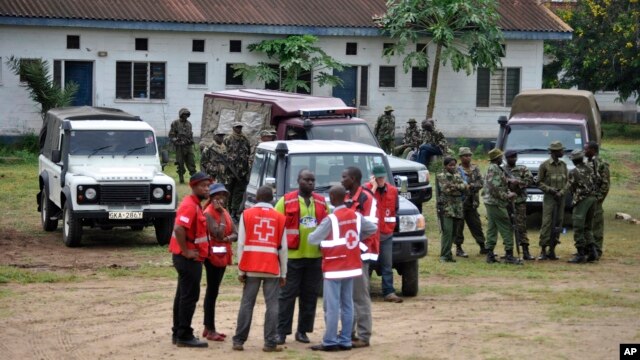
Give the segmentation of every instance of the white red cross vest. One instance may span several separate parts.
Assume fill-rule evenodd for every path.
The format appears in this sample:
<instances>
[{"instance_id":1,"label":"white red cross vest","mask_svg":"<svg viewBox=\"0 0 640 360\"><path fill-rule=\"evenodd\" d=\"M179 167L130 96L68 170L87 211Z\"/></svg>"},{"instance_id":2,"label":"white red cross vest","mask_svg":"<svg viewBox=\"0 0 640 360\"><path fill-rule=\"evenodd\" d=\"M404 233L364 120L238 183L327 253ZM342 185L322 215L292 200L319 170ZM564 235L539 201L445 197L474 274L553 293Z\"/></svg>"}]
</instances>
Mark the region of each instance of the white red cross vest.
<instances>
[{"instance_id":1,"label":"white red cross vest","mask_svg":"<svg viewBox=\"0 0 640 360\"><path fill-rule=\"evenodd\" d=\"M245 272L253 272L266 273L276 275L280 275L280 267L278 253L284 230L285 216L279 213L272 208L256 206L246 210L242 214L246 237L244 244L243 253L239 265L239 269Z\"/></svg>"},{"instance_id":2,"label":"white red cross vest","mask_svg":"<svg viewBox=\"0 0 640 360\"><path fill-rule=\"evenodd\" d=\"M366 251L366 244L359 242L360 234L361 215L347 208L341 208L327 216L330 220L332 229L331 233L326 240L321 241L320 247L323 257L322 264L322 268L325 279L339 279L355 277L362 275L362 262L360 257L361 251Z\"/></svg>"}]
</instances>

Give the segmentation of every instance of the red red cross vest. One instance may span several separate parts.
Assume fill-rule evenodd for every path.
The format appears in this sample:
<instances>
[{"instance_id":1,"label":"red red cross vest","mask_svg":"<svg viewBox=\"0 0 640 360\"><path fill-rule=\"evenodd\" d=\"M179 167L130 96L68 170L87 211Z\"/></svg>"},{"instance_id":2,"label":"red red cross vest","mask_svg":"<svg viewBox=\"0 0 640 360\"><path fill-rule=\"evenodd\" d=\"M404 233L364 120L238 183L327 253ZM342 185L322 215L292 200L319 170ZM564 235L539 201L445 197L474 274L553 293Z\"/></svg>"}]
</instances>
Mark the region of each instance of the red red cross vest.
<instances>
[{"instance_id":1,"label":"red red cross vest","mask_svg":"<svg viewBox=\"0 0 640 360\"><path fill-rule=\"evenodd\" d=\"M321 251L323 256L322 263L322 269L325 279L338 279L356 277L362 275L362 262L360 258L361 250L367 247L359 242L360 232L360 219L361 215L347 208L341 208L336 210L327 217L331 220L332 231L327 240L323 240L320 245Z\"/></svg>"},{"instance_id":2,"label":"red red cross vest","mask_svg":"<svg viewBox=\"0 0 640 360\"><path fill-rule=\"evenodd\" d=\"M398 191L396 187L387 182L385 185L386 190L384 192L376 191L373 194L377 202L377 214L379 230L381 234L393 234L396 224L396 204L398 200ZM372 185L368 181L365 185L371 191Z\"/></svg>"},{"instance_id":3,"label":"red red cross vest","mask_svg":"<svg viewBox=\"0 0 640 360\"><path fill-rule=\"evenodd\" d=\"M245 272L256 272L280 275L280 268L278 252L284 231L285 217L272 208L256 206L244 211L242 215L246 236L242 256L239 265L239 269Z\"/></svg>"},{"instance_id":4,"label":"red red cross vest","mask_svg":"<svg viewBox=\"0 0 640 360\"><path fill-rule=\"evenodd\" d=\"M299 232L300 210L298 195L298 190L287 193L284 196L284 203L286 219L285 225L287 237L287 241L288 249L294 250L299 248L300 240ZM317 193L312 193L314 204L316 221L318 225L327 215L325 198Z\"/></svg>"},{"instance_id":5,"label":"red red cross vest","mask_svg":"<svg viewBox=\"0 0 640 360\"><path fill-rule=\"evenodd\" d=\"M368 220L375 224L378 224L377 211L377 203L371 191L360 186L353 196L347 195L345 201L351 202L351 205L347 207L358 212ZM361 257L363 261L371 260L372 261L377 261L379 252L379 232L376 233L363 240L368 249L367 251L362 253Z\"/></svg>"},{"instance_id":6,"label":"red red cross vest","mask_svg":"<svg viewBox=\"0 0 640 360\"><path fill-rule=\"evenodd\" d=\"M196 249L200 252L197 261L202 261L208 256L208 247L206 219L202 210L199 199L194 195L190 195L183 200L176 212L176 216L174 226L183 226L186 230L186 244L188 249ZM169 251L174 254L180 255L181 251L180 247L175 236L175 230L170 240L169 247Z\"/></svg>"},{"instance_id":7,"label":"red red cross vest","mask_svg":"<svg viewBox=\"0 0 640 360\"><path fill-rule=\"evenodd\" d=\"M222 239L217 239L211 234L209 234L209 248L208 261L213 265L217 267L224 267L232 264L232 252L231 243L218 241ZM230 236L233 232L233 226L231 218L227 210L224 208L222 214L215 209L210 203L205 209L204 212L209 215L219 224L223 221L225 225L225 230L223 236Z\"/></svg>"}]
</instances>

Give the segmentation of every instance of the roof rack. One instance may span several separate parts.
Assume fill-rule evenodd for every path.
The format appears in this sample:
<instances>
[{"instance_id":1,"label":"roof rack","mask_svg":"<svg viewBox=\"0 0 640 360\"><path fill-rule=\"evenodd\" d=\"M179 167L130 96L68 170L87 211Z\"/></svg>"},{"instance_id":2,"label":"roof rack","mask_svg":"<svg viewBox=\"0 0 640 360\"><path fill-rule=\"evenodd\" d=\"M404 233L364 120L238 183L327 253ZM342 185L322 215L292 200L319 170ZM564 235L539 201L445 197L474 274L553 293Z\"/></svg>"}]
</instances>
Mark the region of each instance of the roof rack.
<instances>
[{"instance_id":1,"label":"roof rack","mask_svg":"<svg viewBox=\"0 0 640 360\"><path fill-rule=\"evenodd\" d=\"M347 116L351 117L357 115L357 109L352 107L336 107L334 108L308 109L299 109L299 115L305 118L318 117L334 116L339 115Z\"/></svg>"}]
</instances>

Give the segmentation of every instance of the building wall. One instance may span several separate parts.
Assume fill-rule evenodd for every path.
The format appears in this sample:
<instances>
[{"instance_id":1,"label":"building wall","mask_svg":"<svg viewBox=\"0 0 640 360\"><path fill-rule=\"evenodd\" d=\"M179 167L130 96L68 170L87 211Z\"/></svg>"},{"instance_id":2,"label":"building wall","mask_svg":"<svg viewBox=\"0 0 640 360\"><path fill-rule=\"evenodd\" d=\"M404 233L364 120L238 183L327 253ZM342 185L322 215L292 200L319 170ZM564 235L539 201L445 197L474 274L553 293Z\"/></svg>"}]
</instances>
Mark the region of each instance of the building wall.
<instances>
[{"instance_id":1,"label":"building wall","mask_svg":"<svg viewBox=\"0 0 640 360\"><path fill-rule=\"evenodd\" d=\"M52 64L54 60L82 60L94 62L94 105L120 108L128 112L139 115L153 126L161 137L167 134L172 119L176 119L179 108L186 107L191 110L195 136L199 134L203 94L208 91L216 91L232 87L225 87L225 64L239 62L253 64L267 59L246 50L248 44L275 37L249 34L111 30L68 28L43 28L20 26L1 26L0 31L0 55L3 63L0 69L0 107L5 111L0 120L0 135L15 135L38 131L41 124L38 108L29 98L25 87L19 84L18 79L3 62L11 55L21 58L43 58ZM396 56L388 61L382 57L383 43L391 40L381 37L322 37L319 44L330 55L348 65L369 66L368 100L369 106L360 109L360 115L373 125L386 104L395 107L397 132L403 132L408 118L424 119L429 92L425 89L411 89L411 73L403 73L401 56ZM438 125L448 137L492 138L496 136L498 127L496 121L499 115L508 115L509 108L476 108L476 73L467 76L465 72L455 73L447 65L440 69L435 115ZM115 100L115 61L151 61L166 62L166 100ZM502 61L504 66L521 67L521 89L541 88L543 48L541 40L511 40L506 43L506 56ZM207 64L207 86L188 86L187 81L188 62L203 62ZM378 87L379 65L396 65L396 87L392 89ZM80 35L80 50L66 50L66 35ZM149 38L149 51L135 51L135 38ZM205 53L192 52L192 39L205 39ZM313 95L331 96L332 89L314 84L312 90ZM229 39L242 41L242 53L230 53ZM345 55L346 42L357 42L358 56ZM244 86L262 88L263 84L259 82ZM98 56L98 51L107 51L106 57ZM430 47L432 56L436 47ZM431 81L431 70L429 70L429 85Z\"/></svg>"}]
</instances>

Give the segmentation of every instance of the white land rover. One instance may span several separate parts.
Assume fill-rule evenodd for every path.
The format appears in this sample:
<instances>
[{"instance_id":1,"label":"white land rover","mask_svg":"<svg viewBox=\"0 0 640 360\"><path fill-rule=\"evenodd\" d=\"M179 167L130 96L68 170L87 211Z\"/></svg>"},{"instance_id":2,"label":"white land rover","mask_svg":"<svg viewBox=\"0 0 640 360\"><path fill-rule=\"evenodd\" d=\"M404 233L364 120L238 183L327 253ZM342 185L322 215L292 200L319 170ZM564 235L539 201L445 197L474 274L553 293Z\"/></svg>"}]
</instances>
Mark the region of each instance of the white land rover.
<instances>
[{"instance_id":1,"label":"white land rover","mask_svg":"<svg viewBox=\"0 0 640 360\"><path fill-rule=\"evenodd\" d=\"M158 244L167 244L173 229L176 205L176 192L174 179L162 173L155 133L151 126L137 117L117 109L88 107L70 107L49 110L40 138L41 152L39 156L39 192L37 200L44 231L53 231L57 229L59 219L63 219L63 241L69 247L80 246L84 226L97 227L107 230L116 227L129 227L133 230L140 230L147 226L154 225Z\"/></svg>"}]
</instances>

